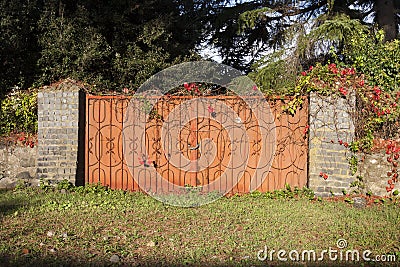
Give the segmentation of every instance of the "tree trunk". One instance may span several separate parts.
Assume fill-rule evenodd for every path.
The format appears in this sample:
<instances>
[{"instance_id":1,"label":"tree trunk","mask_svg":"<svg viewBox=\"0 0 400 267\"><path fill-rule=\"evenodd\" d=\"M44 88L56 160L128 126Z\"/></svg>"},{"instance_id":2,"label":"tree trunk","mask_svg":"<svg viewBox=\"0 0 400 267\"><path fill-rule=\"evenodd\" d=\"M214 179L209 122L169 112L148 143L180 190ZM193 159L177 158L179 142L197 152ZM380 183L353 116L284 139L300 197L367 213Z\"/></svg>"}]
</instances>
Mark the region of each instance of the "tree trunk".
<instances>
[{"instance_id":1,"label":"tree trunk","mask_svg":"<svg viewBox=\"0 0 400 267\"><path fill-rule=\"evenodd\" d=\"M331 12L333 15L340 14L346 14L350 15L349 12L350 8L349 7L350 4L353 4L348 2L350 1L341 0L343 1L333 1L333 6L330 8L332 8ZM352 1L350 2L355 2L353 1Z\"/></svg>"},{"instance_id":2,"label":"tree trunk","mask_svg":"<svg viewBox=\"0 0 400 267\"><path fill-rule=\"evenodd\" d=\"M390 41L395 39L397 35L396 12L395 8L394 3L395 0L375 0L375 4L374 7L376 14L375 20L378 24L379 28L383 29L385 32L385 41Z\"/></svg>"}]
</instances>

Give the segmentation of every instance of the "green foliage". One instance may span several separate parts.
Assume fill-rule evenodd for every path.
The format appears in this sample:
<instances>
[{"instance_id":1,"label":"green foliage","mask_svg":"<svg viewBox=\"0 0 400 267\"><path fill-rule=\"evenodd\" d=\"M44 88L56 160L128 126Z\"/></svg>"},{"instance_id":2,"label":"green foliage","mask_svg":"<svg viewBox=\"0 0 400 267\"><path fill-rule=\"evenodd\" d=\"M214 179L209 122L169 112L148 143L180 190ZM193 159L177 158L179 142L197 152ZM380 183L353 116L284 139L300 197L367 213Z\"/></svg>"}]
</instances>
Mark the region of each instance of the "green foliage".
<instances>
[{"instance_id":1,"label":"green foliage","mask_svg":"<svg viewBox=\"0 0 400 267\"><path fill-rule=\"evenodd\" d=\"M75 79L93 83L102 81L106 79L105 72L111 67L110 63L111 59L111 48L108 44L103 36L86 22L82 17L89 16L82 7L76 12L76 16L71 18L66 17L63 11L58 15L51 11L45 12L38 23L38 28L42 33L39 38L39 42L42 48L41 57L38 61L38 65L41 70L42 74L38 81L39 84L48 84L59 79L70 77Z\"/></svg>"},{"instance_id":2,"label":"green foliage","mask_svg":"<svg viewBox=\"0 0 400 267\"><path fill-rule=\"evenodd\" d=\"M36 63L39 57L40 49L37 40L38 32L35 24L41 15L41 11L39 7L43 1L37 0L24 0L16 1L0 0L0 90L0 98L13 88L29 88L32 83L36 79L37 71Z\"/></svg>"},{"instance_id":3,"label":"green foliage","mask_svg":"<svg viewBox=\"0 0 400 267\"><path fill-rule=\"evenodd\" d=\"M165 30L161 28L160 24L157 28L153 28L151 32L148 28L141 37L143 41L148 45L150 49L143 49L137 44L128 45L126 52L123 54L117 54L113 60L113 67L114 76L122 86L129 88L136 89L152 75L165 68L166 68L172 64L168 62L170 57L169 53L161 48L157 47L156 43L157 39L162 38L166 41L170 39L165 34Z\"/></svg>"},{"instance_id":4,"label":"green foliage","mask_svg":"<svg viewBox=\"0 0 400 267\"><path fill-rule=\"evenodd\" d=\"M14 91L9 94L3 99L0 99L0 135L7 135L13 132L23 132L27 134L35 134L37 131L37 91Z\"/></svg>"},{"instance_id":5,"label":"green foliage","mask_svg":"<svg viewBox=\"0 0 400 267\"><path fill-rule=\"evenodd\" d=\"M318 57L320 53L325 53L333 47L335 47L336 52L341 53L344 46L345 46L351 41L353 37L358 35L361 33L365 34L368 33L368 27L364 25L358 20L354 19L350 19L350 17L344 14L338 14L333 17L331 17L326 14L317 18L315 22L318 26L312 29L309 34L300 36L299 41L299 52L302 58L306 59L310 59Z\"/></svg>"},{"instance_id":6,"label":"green foliage","mask_svg":"<svg viewBox=\"0 0 400 267\"><path fill-rule=\"evenodd\" d=\"M301 69L299 64L296 59L297 58L292 58L292 60L284 59L284 50L280 50L264 57L252 66L253 72L249 73L249 77L256 83L262 92L268 95L277 95L275 94L284 95L289 95L293 94L294 89L296 85L296 81L299 73Z\"/></svg>"},{"instance_id":7,"label":"green foliage","mask_svg":"<svg viewBox=\"0 0 400 267\"><path fill-rule=\"evenodd\" d=\"M99 182L97 183L91 184L87 184L84 186L79 186L74 188L74 192L75 191L79 193L90 194L100 194L105 193L103 194L108 194L111 190L108 186L104 186Z\"/></svg>"},{"instance_id":8,"label":"green foliage","mask_svg":"<svg viewBox=\"0 0 400 267\"><path fill-rule=\"evenodd\" d=\"M50 183L50 181L46 180L45 180L42 178L41 177L39 184L39 188L44 191L46 192L49 191L53 190L54 188Z\"/></svg>"},{"instance_id":9,"label":"green foliage","mask_svg":"<svg viewBox=\"0 0 400 267\"><path fill-rule=\"evenodd\" d=\"M18 180L15 186L15 190L25 190L27 189L29 185L28 182L22 180Z\"/></svg>"},{"instance_id":10,"label":"green foliage","mask_svg":"<svg viewBox=\"0 0 400 267\"><path fill-rule=\"evenodd\" d=\"M356 180L351 183L350 182L350 187L353 188L353 193L357 193L358 194L362 193L362 192L365 188L365 184L362 176L358 175L356 178ZM371 192L367 192L366 194L367 196L371 196L372 194Z\"/></svg>"},{"instance_id":11,"label":"green foliage","mask_svg":"<svg viewBox=\"0 0 400 267\"><path fill-rule=\"evenodd\" d=\"M130 88L135 90L150 76L168 66L175 60L166 49L171 34L168 30L168 18L155 18L137 27L135 32L127 33L133 40L120 39L118 46L107 40L103 31L84 18L89 17L89 10L83 7L79 7L73 16L68 17L49 11L43 15L39 23L39 28L43 33L39 39L42 49L41 57L38 62L39 66L42 70L42 75L39 80L39 84L48 83L63 78L70 77L95 85L100 90ZM123 15L121 23L128 23Z\"/></svg>"},{"instance_id":12,"label":"green foliage","mask_svg":"<svg viewBox=\"0 0 400 267\"><path fill-rule=\"evenodd\" d=\"M62 189L66 190L70 190L74 188L74 185L66 179L63 180L57 183L56 188L58 190L62 190Z\"/></svg>"},{"instance_id":13,"label":"green foliage","mask_svg":"<svg viewBox=\"0 0 400 267\"><path fill-rule=\"evenodd\" d=\"M265 13L271 13L275 12L270 8L266 7L258 9L246 11L239 15L238 23L239 29L239 33L243 33L245 29L253 29L256 25L258 23L262 20L266 18Z\"/></svg>"},{"instance_id":14,"label":"green foliage","mask_svg":"<svg viewBox=\"0 0 400 267\"><path fill-rule=\"evenodd\" d=\"M198 57L194 50L201 41L202 30L205 26L199 21L210 6L205 9L189 4L184 1L139 1L135 0L125 1L115 0L99 3L88 0L80 1L60 1L56 0L44 1L11 1L0 0L0 54L1 58L0 71L0 96L15 87L22 88L35 87L69 77L93 85L96 91L117 91L126 88L135 90L151 75L168 66ZM194 15L199 15L199 19L194 19ZM189 19L193 23L186 23Z\"/></svg>"},{"instance_id":15,"label":"green foliage","mask_svg":"<svg viewBox=\"0 0 400 267\"><path fill-rule=\"evenodd\" d=\"M346 61L354 66L359 71L364 74L369 83L374 86L378 86L385 91L390 92L395 92L399 91L400 75L400 40L397 39L390 42L383 42L384 35L383 31L378 31L371 39L371 35L365 32L360 31L357 35L353 35L350 41L347 45L343 53Z\"/></svg>"},{"instance_id":16,"label":"green foliage","mask_svg":"<svg viewBox=\"0 0 400 267\"><path fill-rule=\"evenodd\" d=\"M290 185L286 184L284 189L276 190L269 192L262 193L258 191L255 191L249 194L251 195L249 196L257 198L260 197L270 199L284 199L299 198L303 198L311 200L315 200L315 195L312 189L310 189L306 187L301 188L301 189L297 187L291 188Z\"/></svg>"},{"instance_id":17,"label":"green foliage","mask_svg":"<svg viewBox=\"0 0 400 267\"><path fill-rule=\"evenodd\" d=\"M324 65L317 63L314 67L310 67L309 71L304 71L299 77L294 91L296 95L303 95L313 91L319 94L346 98L352 92L357 95L357 110L351 111L353 118L353 122L356 127L356 135L358 140L350 144L350 148L354 153L361 149L368 149L372 147L374 136L379 135L383 138L391 138L399 136L399 127L397 126L400 114L399 102L400 94L390 93L386 93L378 86L371 86L366 79L365 75L360 73L353 67L340 66L334 63ZM286 110L290 111L295 111L298 104L294 99L287 105Z\"/></svg>"},{"instance_id":18,"label":"green foliage","mask_svg":"<svg viewBox=\"0 0 400 267\"><path fill-rule=\"evenodd\" d=\"M302 104L301 96L306 95L311 92L315 92L321 95L326 95L340 97L345 97L352 91L359 91L359 88L364 88L363 80L363 76L356 73L354 68L342 67L338 66L334 63L330 64L322 64L318 63L314 66L311 66L308 71L303 71L300 76L298 76L294 89L290 93L295 97L284 106L284 110L292 114L296 112L297 108Z\"/></svg>"},{"instance_id":19,"label":"green foliage","mask_svg":"<svg viewBox=\"0 0 400 267\"><path fill-rule=\"evenodd\" d=\"M66 179L60 181L55 184L54 185L47 180L41 179L40 178L39 188L44 191L47 192L51 192L56 190L59 191L63 189L68 190L66 191L74 192L82 194L95 194L99 195L111 193L111 189L107 186L102 185L100 182L91 184L87 184L83 186L76 186L74 185Z\"/></svg>"},{"instance_id":20,"label":"green foliage","mask_svg":"<svg viewBox=\"0 0 400 267\"><path fill-rule=\"evenodd\" d=\"M354 202L354 200L349 198L345 198L344 200L346 203L353 204Z\"/></svg>"},{"instance_id":21,"label":"green foliage","mask_svg":"<svg viewBox=\"0 0 400 267\"><path fill-rule=\"evenodd\" d=\"M356 174L358 167L358 159L356 155L352 155L349 159L349 162L351 174L352 175Z\"/></svg>"},{"instance_id":22,"label":"green foliage","mask_svg":"<svg viewBox=\"0 0 400 267\"><path fill-rule=\"evenodd\" d=\"M266 56L253 65L253 71L249 75L257 84L264 93L275 93L289 95L295 95L299 93L307 93L316 89L308 86L314 85L306 80L314 77L306 77L298 81L297 79L304 66L309 67L311 63L316 61L323 64L327 56L327 51L330 51L330 56L334 59L338 59L337 53L341 53L344 47L354 36L368 31L367 27L361 24L358 20L354 20L343 14L340 14L333 17L326 15L322 15L316 20L314 28L306 35L303 29L299 26L294 25L286 30L285 36L296 45L293 49L284 48ZM325 68L320 68L318 76L337 76L336 73L332 73L326 64ZM334 85L329 83L324 93L330 92L328 86ZM305 86L310 88L298 90ZM322 88L320 87L318 92L322 93ZM329 77L319 77L323 80Z\"/></svg>"}]
</instances>

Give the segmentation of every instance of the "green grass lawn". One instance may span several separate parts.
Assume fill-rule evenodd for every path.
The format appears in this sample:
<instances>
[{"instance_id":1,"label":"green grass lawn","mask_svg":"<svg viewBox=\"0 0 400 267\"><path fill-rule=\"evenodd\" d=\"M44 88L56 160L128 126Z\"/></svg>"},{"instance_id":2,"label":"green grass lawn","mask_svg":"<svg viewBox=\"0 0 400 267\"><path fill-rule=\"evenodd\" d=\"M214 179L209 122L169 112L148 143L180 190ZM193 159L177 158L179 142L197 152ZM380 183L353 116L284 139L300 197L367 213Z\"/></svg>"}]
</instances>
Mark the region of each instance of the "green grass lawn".
<instances>
[{"instance_id":1,"label":"green grass lawn","mask_svg":"<svg viewBox=\"0 0 400 267\"><path fill-rule=\"evenodd\" d=\"M25 189L0 192L0 266L23 266L50 265L57 266L84 265L163 266L261 266L293 264L293 261L284 262L278 261L276 253L273 261L260 261L257 257L257 253L264 248L291 251L315 250L318 258L323 249L337 249L337 239L346 239L348 246L344 249L371 250L374 255L384 255L393 254L397 256L397 262L391 265L400 265L400 211L399 202L372 206L363 208L355 208L350 204L342 202L318 201L311 201L306 198L278 199L271 199L259 194L219 199L213 203L195 208L184 208L168 206L141 193L129 193L118 191L92 189L62 194L52 190L46 192L36 189ZM324 263L311 261L296 263L301 266L326 265L326 264L342 266L351 264L344 261L330 261L327 256ZM118 263L110 263L110 257L115 254L120 258ZM360 261L353 264L358 267Z\"/></svg>"}]
</instances>

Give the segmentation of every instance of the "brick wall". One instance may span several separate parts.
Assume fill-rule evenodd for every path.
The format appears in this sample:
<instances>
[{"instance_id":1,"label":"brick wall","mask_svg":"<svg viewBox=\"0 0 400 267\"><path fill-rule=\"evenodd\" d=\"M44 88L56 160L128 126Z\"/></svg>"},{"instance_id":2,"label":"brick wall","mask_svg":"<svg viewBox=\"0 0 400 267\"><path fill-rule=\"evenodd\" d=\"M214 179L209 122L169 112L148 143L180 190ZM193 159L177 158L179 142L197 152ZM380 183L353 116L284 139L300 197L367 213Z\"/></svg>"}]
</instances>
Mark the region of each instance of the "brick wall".
<instances>
[{"instance_id":1,"label":"brick wall","mask_svg":"<svg viewBox=\"0 0 400 267\"><path fill-rule=\"evenodd\" d=\"M315 191L316 195L323 196L328 196L332 192L335 194L342 194L342 190L349 190L349 185L355 178L351 173L349 166L349 157L351 157L349 151L345 146L340 144L339 141L350 143L354 137L354 126L351 114L355 105L355 97L341 98L337 96L322 97L314 93L310 94L310 104L309 108L310 112L309 161L309 187ZM329 176L326 180L320 176L321 171Z\"/></svg>"},{"instance_id":2,"label":"brick wall","mask_svg":"<svg viewBox=\"0 0 400 267\"><path fill-rule=\"evenodd\" d=\"M52 182L59 181L66 179L75 184L81 184L82 177L80 177L80 171L82 168L82 156L78 152L81 145L84 134L84 121L80 120L85 109L84 94L80 85L72 80L67 79L61 83L43 88L38 94L38 134L37 173L38 177Z\"/></svg>"}]
</instances>

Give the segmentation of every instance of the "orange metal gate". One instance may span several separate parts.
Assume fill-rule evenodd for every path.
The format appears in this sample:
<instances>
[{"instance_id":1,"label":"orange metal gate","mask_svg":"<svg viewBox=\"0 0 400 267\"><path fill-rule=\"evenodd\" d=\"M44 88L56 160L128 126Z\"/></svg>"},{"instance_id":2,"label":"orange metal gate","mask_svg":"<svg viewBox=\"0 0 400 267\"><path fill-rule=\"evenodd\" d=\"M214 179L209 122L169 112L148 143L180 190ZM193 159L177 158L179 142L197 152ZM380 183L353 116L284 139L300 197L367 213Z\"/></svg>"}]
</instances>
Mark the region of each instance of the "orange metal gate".
<instances>
[{"instance_id":1,"label":"orange metal gate","mask_svg":"<svg viewBox=\"0 0 400 267\"><path fill-rule=\"evenodd\" d=\"M144 140L135 137L130 147L124 148L122 143L125 116L128 111L130 98L121 96L98 96L86 95L86 112L85 183L95 183L99 182L112 188L136 191L142 190L133 178L132 172L139 172L144 169L139 165L129 169L126 160L126 153L133 153L135 157L143 157L141 164L148 164L153 165L161 176L174 184L182 186L186 185L199 186L207 184L217 179L228 166L229 158L235 153L237 144L245 142L238 137L232 142L228 142L227 131L212 119L212 115L208 118L200 117L180 126L179 141L179 149L187 159L196 159L203 153L194 147L206 138L211 139L216 145L216 156L206 169L196 172L190 172L182 170L171 164L164 153L161 135L161 127L170 112L177 106L192 98L190 97L179 97L161 98L154 107L146 126ZM276 147L269 172L261 174L265 180L257 190L263 192L284 188L286 183L292 186L302 187L306 185L307 179L308 142L307 137L308 113L308 100L304 97L304 104L293 116L281 111L282 107L288 100L270 100L269 105L275 120L274 130L276 134ZM230 107L238 114L238 118L245 127L249 137L246 144L249 148L249 159L245 170L231 193L248 193L250 179L255 171L260 154L261 145L266 139L261 135L251 111L242 99L235 96L213 97ZM139 142L145 142L148 155L135 155Z\"/></svg>"}]
</instances>

